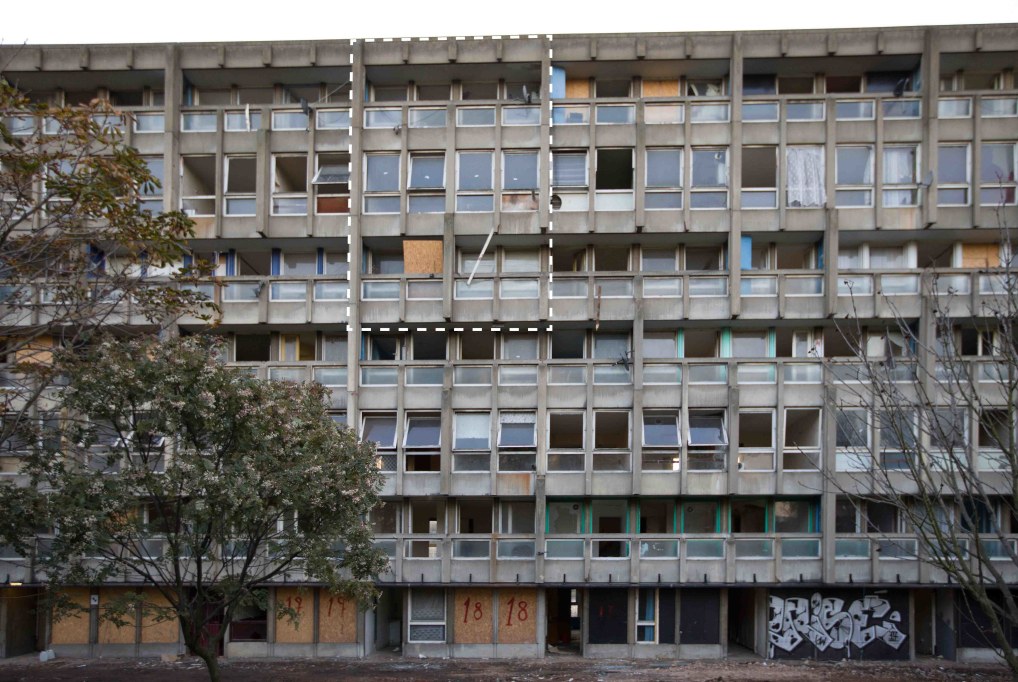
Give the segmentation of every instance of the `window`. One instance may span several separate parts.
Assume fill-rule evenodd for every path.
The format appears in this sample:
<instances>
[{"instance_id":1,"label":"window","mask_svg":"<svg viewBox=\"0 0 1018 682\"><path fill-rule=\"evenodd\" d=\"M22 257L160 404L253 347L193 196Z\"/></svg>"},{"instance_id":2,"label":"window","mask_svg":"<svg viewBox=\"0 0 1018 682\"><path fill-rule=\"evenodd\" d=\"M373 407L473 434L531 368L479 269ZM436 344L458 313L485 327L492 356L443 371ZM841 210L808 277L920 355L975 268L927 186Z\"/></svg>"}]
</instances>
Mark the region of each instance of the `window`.
<instances>
[{"instance_id":1,"label":"window","mask_svg":"<svg viewBox=\"0 0 1018 682\"><path fill-rule=\"evenodd\" d=\"M427 190L444 189L445 184L444 167L444 155L426 155L412 154L410 160L410 170L408 182L408 190Z\"/></svg>"},{"instance_id":2,"label":"window","mask_svg":"<svg viewBox=\"0 0 1018 682\"><path fill-rule=\"evenodd\" d=\"M459 500L458 507L457 532L464 534L491 534L493 527L492 519L494 509L492 499L482 500Z\"/></svg>"},{"instance_id":3,"label":"window","mask_svg":"<svg viewBox=\"0 0 1018 682\"><path fill-rule=\"evenodd\" d=\"M727 149L692 149L692 182L690 200L690 206L695 209L718 208L728 208L728 154Z\"/></svg>"},{"instance_id":4,"label":"window","mask_svg":"<svg viewBox=\"0 0 1018 682\"><path fill-rule=\"evenodd\" d=\"M574 535L583 532L584 527L583 508L579 502L565 501L548 501L547 506L547 513L546 520L548 534L563 534Z\"/></svg>"},{"instance_id":5,"label":"window","mask_svg":"<svg viewBox=\"0 0 1018 682\"><path fill-rule=\"evenodd\" d=\"M463 212L491 212L493 208L493 197L492 193L493 185L493 152L459 152L458 157L456 210Z\"/></svg>"},{"instance_id":6,"label":"window","mask_svg":"<svg viewBox=\"0 0 1018 682\"><path fill-rule=\"evenodd\" d=\"M499 419L498 448L536 448L536 415L532 412L500 412Z\"/></svg>"},{"instance_id":7,"label":"window","mask_svg":"<svg viewBox=\"0 0 1018 682\"><path fill-rule=\"evenodd\" d=\"M225 214L229 216L253 216L256 212L256 158L252 156L228 156L225 160Z\"/></svg>"},{"instance_id":8,"label":"window","mask_svg":"<svg viewBox=\"0 0 1018 682\"><path fill-rule=\"evenodd\" d=\"M538 152L503 152L503 169L501 207L502 211L532 211L537 210L537 203L536 192L539 186L538 179Z\"/></svg>"},{"instance_id":9,"label":"window","mask_svg":"<svg viewBox=\"0 0 1018 682\"><path fill-rule=\"evenodd\" d=\"M587 166L587 152L553 152L553 163L552 184L556 187L571 188L588 187Z\"/></svg>"},{"instance_id":10,"label":"window","mask_svg":"<svg viewBox=\"0 0 1018 682\"><path fill-rule=\"evenodd\" d=\"M835 203L837 207L867 207L872 205L873 161L873 148L869 146L838 146L836 150L836 192Z\"/></svg>"},{"instance_id":11,"label":"window","mask_svg":"<svg viewBox=\"0 0 1018 682\"><path fill-rule=\"evenodd\" d=\"M815 470L819 469L821 421L821 410L814 408L786 408L785 413L784 426L783 469L788 471L797 470Z\"/></svg>"},{"instance_id":12,"label":"window","mask_svg":"<svg viewBox=\"0 0 1018 682\"><path fill-rule=\"evenodd\" d=\"M502 272L509 273L533 273L541 271L540 256L540 252L536 250L527 250L507 249L502 251Z\"/></svg>"},{"instance_id":13,"label":"window","mask_svg":"<svg viewBox=\"0 0 1018 682\"><path fill-rule=\"evenodd\" d=\"M969 146L965 144L940 144L938 148L938 170L937 189L938 205L945 206L965 206L969 204L969 189L971 181L969 151Z\"/></svg>"},{"instance_id":14,"label":"window","mask_svg":"<svg viewBox=\"0 0 1018 682\"><path fill-rule=\"evenodd\" d=\"M486 412L472 413L459 412L454 414L454 436L453 449L460 450L485 450L490 449L490 413Z\"/></svg>"},{"instance_id":15,"label":"window","mask_svg":"<svg viewBox=\"0 0 1018 682\"><path fill-rule=\"evenodd\" d=\"M531 501L502 501L499 505L499 523L498 532L504 534L527 534L535 532L535 503Z\"/></svg>"},{"instance_id":16,"label":"window","mask_svg":"<svg viewBox=\"0 0 1018 682\"><path fill-rule=\"evenodd\" d=\"M888 207L901 206L913 206L917 204L917 179L918 151L916 146L886 146L883 151L883 180L884 186L882 196L883 205Z\"/></svg>"},{"instance_id":17,"label":"window","mask_svg":"<svg viewBox=\"0 0 1018 682\"><path fill-rule=\"evenodd\" d=\"M225 130L229 132L248 132L260 130L261 125L261 112L257 109L252 111L250 107L242 111L224 111Z\"/></svg>"},{"instance_id":18,"label":"window","mask_svg":"<svg viewBox=\"0 0 1018 682\"><path fill-rule=\"evenodd\" d=\"M688 455L687 453L688 466L689 470L723 470L725 463L725 453L727 452L728 438L724 411L706 410L690 410L689 414Z\"/></svg>"},{"instance_id":19,"label":"window","mask_svg":"<svg viewBox=\"0 0 1018 682\"><path fill-rule=\"evenodd\" d=\"M907 469L916 445L917 430L915 420L916 416L914 412L905 409L882 414L879 421L881 466L886 469Z\"/></svg>"},{"instance_id":20,"label":"window","mask_svg":"<svg viewBox=\"0 0 1018 682\"><path fill-rule=\"evenodd\" d=\"M215 156L199 155L201 156L181 156L181 208L188 216L211 216L215 214Z\"/></svg>"},{"instance_id":21,"label":"window","mask_svg":"<svg viewBox=\"0 0 1018 682\"><path fill-rule=\"evenodd\" d=\"M316 113L316 127L320 130L347 129L350 127L350 114L349 110L318 110Z\"/></svg>"},{"instance_id":22,"label":"window","mask_svg":"<svg viewBox=\"0 0 1018 682\"><path fill-rule=\"evenodd\" d=\"M501 358L504 360L536 360L538 356L538 339L536 334L530 334L510 333L502 336L502 351Z\"/></svg>"},{"instance_id":23,"label":"window","mask_svg":"<svg viewBox=\"0 0 1018 682\"><path fill-rule=\"evenodd\" d=\"M374 441L379 449L384 448L386 449L395 448L396 426L396 420L395 416L366 416L363 418L362 439L366 441Z\"/></svg>"},{"instance_id":24,"label":"window","mask_svg":"<svg viewBox=\"0 0 1018 682\"><path fill-rule=\"evenodd\" d=\"M679 419L677 414L652 413L643 414L643 446L648 447L663 447L678 448L680 444L679 431Z\"/></svg>"},{"instance_id":25,"label":"window","mask_svg":"<svg viewBox=\"0 0 1018 682\"><path fill-rule=\"evenodd\" d=\"M142 209L150 213L157 213L163 211L163 187L165 183L165 172L164 161L162 157L146 157L144 161L149 173L158 181L158 185L154 183L146 183L141 189L139 203Z\"/></svg>"},{"instance_id":26,"label":"window","mask_svg":"<svg viewBox=\"0 0 1018 682\"><path fill-rule=\"evenodd\" d=\"M596 190L595 201L595 208L599 210L632 210L635 171L634 167L633 150L625 148L601 148L596 150L595 183Z\"/></svg>"},{"instance_id":27,"label":"window","mask_svg":"<svg viewBox=\"0 0 1018 682\"><path fill-rule=\"evenodd\" d=\"M676 332L672 331L660 332L656 332L644 331L643 354L644 359L674 359L678 357L678 340Z\"/></svg>"},{"instance_id":28,"label":"window","mask_svg":"<svg viewBox=\"0 0 1018 682\"><path fill-rule=\"evenodd\" d=\"M340 214L349 212L349 189L350 167L349 156L345 154L323 154L316 155L316 172L312 180L312 184L315 194L315 214Z\"/></svg>"},{"instance_id":29,"label":"window","mask_svg":"<svg viewBox=\"0 0 1018 682\"><path fill-rule=\"evenodd\" d=\"M681 508L682 515L680 532L687 534L711 534L721 532L721 506L718 501L686 501L682 503Z\"/></svg>"},{"instance_id":30,"label":"window","mask_svg":"<svg viewBox=\"0 0 1018 682\"><path fill-rule=\"evenodd\" d=\"M649 210L676 209L682 209L682 149L647 149L646 154L646 191L644 196L645 208Z\"/></svg>"},{"instance_id":31,"label":"window","mask_svg":"<svg viewBox=\"0 0 1018 682\"><path fill-rule=\"evenodd\" d=\"M309 125L309 120L307 114L302 111L273 111L271 119L272 130L277 131L304 131L308 129Z\"/></svg>"},{"instance_id":32,"label":"window","mask_svg":"<svg viewBox=\"0 0 1018 682\"><path fill-rule=\"evenodd\" d=\"M738 435L739 445L739 469L746 471L774 471L774 410L740 410Z\"/></svg>"},{"instance_id":33,"label":"window","mask_svg":"<svg viewBox=\"0 0 1018 682\"><path fill-rule=\"evenodd\" d=\"M412 588L410 592L410 618L408 630L409 642L445 642L446 638L445 627L446 607L444 590L440 589Z\"/></svg>"},{"instance_id":34,"label":"window","mask_svg":"<svg viewBox=\"0 0 1018 682\"><path fill-rule=\"evenodd\" d=\"M365 160L364 213L398 213L400 209L400 158L398 154L367 154Z\"/></svg>"},{"instance_id":35,"label":"window","mask_svg":"<svg viewBox=\"0 0 1018 682\"><path fill-rule=\"evenodd\" d=\"M770 335L768 331L759 331L733 332L731 335L731 353L732 357L741 358L760 358L769 357L773 354L769 351L769 343Z\"/></svg>"},{"instance_id":36,"label":"window","mask_svg":"<svg viewBox=\"0 0 1018 682\"><path fill-rule=\"evenodd\" d=\"M629 338L628 334L608 333L596 333L593 338L594 343L593 356L596 359L611 360L618 360L621 358L628 358L630 352L629 347Z\"/></svg>"},{"instance_id":37,"label":"window","mask_svg":"<svg viewBox=\"0 0 1018 682\"><path fill-rule=\"evenodd\" d=\"M638 593L636 627L636 642L641 643L657 643L657 633L658 597L659 591L652 588L639 588Z\"/></svg>"},{"instance_id":38,"label":"window","mask_svg":"<svg viewBox=\"0 0 1018 682\"><path fill-rule=\"evenodd\" d=\"M1015 143L984 143L981 150L982 154L980 173L980 204L984 206L1014 205L1016 196Z\"/></svg>"},{"instance_id":39,"label":"window","mask_svg":"<svg viewBox=\"0 0 1018 682\"><path fill-rule=\"evenodd\" d=\"M462 127L486 127L495 125L495 111L493 107L462 107L457 109L457 126Z\"/></svg>"},{"instance_id":40,"label":"window","mask_svg":"<svg viewBox=\"0 0 1018 682\"><path fill-rule=\"evenodd\" d=\"M796 208L821 207L826 204L824 150L821 146L788 146L786 150L786 160L787 206Z\"/></svg>"},{"instance_id":41,"label":"window","mask_svg":"<svg viewBox=\"0 0 1018 682\"><path fill-rule=\"evenodd\" d=\"M778 533L813 533L817 530L815 521L817 506L812 500L777 500L774 504L774 530Z\"/></svg>"},{"instance_id":42,"label":"window","mask_svg":"<svg viewBox=\"0 0 1018 682\"><path fill-rule=\"evenodd\" d=\"M743 159L742 166L742 190L741 197L742 207L747 209L760 208L777 208L777 147L743 147L742 152Z\"/></svg>"},{"instance_id":43,"label":"window","mask_svg":"<svg viewBox=\"0 0 1018 682\"><path fill-rule=\"evenodd\" d=\"M594 449L622 449L630 447L629 412L618 411L596 410L594 414Z\"/></svg>"}]
</instances>

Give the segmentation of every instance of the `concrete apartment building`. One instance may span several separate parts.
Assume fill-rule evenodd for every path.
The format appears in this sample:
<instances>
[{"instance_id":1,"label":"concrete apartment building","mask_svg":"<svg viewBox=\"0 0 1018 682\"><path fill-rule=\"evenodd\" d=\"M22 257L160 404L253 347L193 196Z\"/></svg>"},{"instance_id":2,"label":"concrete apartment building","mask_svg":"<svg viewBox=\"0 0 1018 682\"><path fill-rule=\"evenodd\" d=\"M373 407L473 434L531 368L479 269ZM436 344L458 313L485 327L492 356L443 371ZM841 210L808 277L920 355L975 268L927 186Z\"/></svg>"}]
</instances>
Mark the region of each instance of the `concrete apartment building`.
<instances>
[{"instance_id":1,"label":"concrete apartment building","mask_svg":"<svg viewBox=\"0 0 1018 682\"><path fill-rule=\"evenodd\" d=\"M336 418L377 444L386 501L373 520L379 545L392 557L376 610L361 613L289 575L269 588L270 601L302 598L307 616L298 629L256 611L229 626L227 656L363 656L400 647L405 656L520 657L559 651L614 657L723 657L739 648L767 657L903 659L936 653L952 659L993 655L963 627L953 586L906 550L916 542L875 504L867 520L842 499L829 477L843 476L849 452L887 453L877 428L842 434L827 401L840 390L823 359L851 355L835 320L853 314L866 334L884 344L895 310L923 324L931 268L949 274L972 307L958 312L963 322L978 308L984 274L1001 265L999 204L1009 225L1018 225L1015 189L1018 134L1018 26L998 25L738 33L558 35L260 43L3 47L6 77L37 99L70 105L103 96L132 116L125 133L164 180L153 207L182 208L197 222L193 251L217 263L217 282L205 290L219 304L233 362L268 380L316 380L331 387ZM52 624L3 602L7 655L42 645L77 655L150 655L184 650L175 626L112 628L95 620L101 601L129 584L79 591L92 617ZM32 586L31 562L0 558L0 576ZM804 614L811 598L837 604L815 631Z\"/></svg>"}]
</instances>

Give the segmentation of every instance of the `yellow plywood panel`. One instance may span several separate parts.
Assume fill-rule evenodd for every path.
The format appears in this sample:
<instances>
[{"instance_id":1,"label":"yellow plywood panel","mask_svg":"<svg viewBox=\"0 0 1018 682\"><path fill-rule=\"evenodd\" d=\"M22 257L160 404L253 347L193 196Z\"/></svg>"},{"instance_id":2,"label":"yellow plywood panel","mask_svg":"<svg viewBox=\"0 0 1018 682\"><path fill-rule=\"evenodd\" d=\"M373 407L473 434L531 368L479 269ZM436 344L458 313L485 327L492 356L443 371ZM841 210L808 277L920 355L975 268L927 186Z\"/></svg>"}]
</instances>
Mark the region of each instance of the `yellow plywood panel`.
<instances>
[{"instance_id":1,"label":"yellow plywood panel","mask_svg":"<svg viewBox=\"0 0 1018 682\"><path fill-rule=\"evenodd\" d=\"M84 611L73 613L53 621L51 631L51 643L55 645L68 644L88 644L90 631L89 623L90 619L89 615L90 593L89 588L67 588L64 593L77 606L84 608Z\"/></svg>"},{"instance_id":2,"label":"yellow plywood panel","mask_svg":"<svg viewBox=\"0 0 1018 682\"><path fill-rule=\"evenodd\" d=\"M98 643L103 644L134 644L136 640L136 615L133 609L120 617L127 621L126 625L119 626L111 622L104 617L104 611L108 603L114 600L123 598L128 590L133 593L133 589L126 590L118 588L101 588L100 593L100 618L98 634Z\"/></svg>"},{"instance_id":3,"label":"yellow plywood panel","mask_svg":"<svg viewBox=\"0 0 1018 682\"><path fill-rule=\"evenodd\" d=\"M152 608L161 610L149 612L143 611L141 638L142 643L173 643L179 641L179 621L175 618L160 621L158 617L164 617L168 615L160 609L171 606L168 601L156 588L145 588L142 595L147 609Z\"/></svg>"},{"instance_id":4,"label":"yellow plywood panel","mask_svg":"<svg viewBox=\"0 0 1018 682\"><path fill-rule=\"evenodd\" d=\"M590 84L588 79L566 79L566 98L590 98Z\"/></svg>"},{"instance_id":5,"label":"yellow plywood panel","mask_svg":"<svg viewBox=\"0 0 1018 682\"><path fill-rule=\"evenodd\" d=\"M674 97L679 95L679 82L677 78L672 80L643 80L643 97Z\"/></svg>"},{"instance_id":6,"label":"yellow plywood panel","mask_svg":"<svg viewBox=\"0 0 1018 682\"><path fill-rule=\"evenodd\" d=\"M453 614L454 644L490 644L493 640L493 602L491 590L482 588L465 588L455 590L455 607Z\"/></svg>"},{"instance_id":7,"label":"yellow plywood panel","mask_svg":"<svg viewBox=\"0 0 1018 682\"><path fill-rule=\"evenodd\" d=\"M499 589L499 606L498 643L505 644L526 644L535 643L537 638L537 590L532 588Z\"/></svg>"},{"instance_id":8,"label":"yellow plywood panel","mask_svg":"<svg viewBox=\"0 0 1018 682\"><path fill-rule=\"evenodd\" d=\"M312 643L314 634L313 619L313 594L311 590L295 588L276 588L276 603L296 612L299 617L297 621L291 620L288 615L277 616L275 642L280 643Z\"/></svg>"},{"instance_id":9,"label":"yellow plywood panel","mask_svg":"<svg viewBox=\"0 0 1018 682\"><path fill-rule=\"evenodd\" d=\"M41 336L30 341L15 352L15 358L16 362L22 362L47 365L52 363L54 341L51 336Z\"/></svg>"},{"instance_id":10,"label":"yellow plywood panel","mask_svg":"<svg viewBox=\"0 0 1018 682\"><path fill-rule=\"evenodd\" d=\"M990 244L962 244L962 267L967 268L975 268L1000 267L999 245L995 243Z\"/></svg>"},{"instance_id":11,"label":"yellow plywood panel","mask_svg":"<svg viewBox=\"0 0 1018 682\"><path fill-rule=\"evenodd\" d=\"M408 240L403 240L404 272L410 274L440 274L443 270L443 243L439 240Z\"/></svg>"},{"instance_id":12,"label":"yellow plywood panel","mask_svg":"<svg viewBox=\"0 0 1018 682\"><path fill-rule=\"evenodd\" d=\"M319 642L326 643L355 643L357 639L357 617L358 611L354 600L335 595L324 589L319 592Z\"/></svg>"}]
</instances>

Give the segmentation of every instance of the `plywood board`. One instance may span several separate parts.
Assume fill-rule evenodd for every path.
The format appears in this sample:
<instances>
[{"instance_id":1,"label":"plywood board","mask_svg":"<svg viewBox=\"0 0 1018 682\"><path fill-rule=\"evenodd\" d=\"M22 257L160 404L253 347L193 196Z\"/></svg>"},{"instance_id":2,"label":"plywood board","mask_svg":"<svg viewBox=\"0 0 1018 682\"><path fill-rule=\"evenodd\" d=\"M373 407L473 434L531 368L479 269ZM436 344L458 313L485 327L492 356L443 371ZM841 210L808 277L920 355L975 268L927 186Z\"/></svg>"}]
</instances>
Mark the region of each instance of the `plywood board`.
<instances>
[{"instance_id":1,"label":"plywood board","mask_svg":"<svg viewBox=\"0 0 1018 682\"><path fill-rule=\"evenodd\" d=\"M966 268L975 268L1000 267L999 245L995 243L990 244L962 244L962 262L961 267Z\"/></svg>"},{"instance_id":2,"label":"plywood board","mask_svg":"<svg viewBox=\"0 0 1018 682\"><path fill-rule=\"evenodd\" d=\"M574 98L583 99L590 98L590 83L588 79L566 79L566 98Z\"/></svg>"},{"instance_id":3,"label":"plywood board","mask_svg":"<svg viewBox=\"0 0 1018 682\"><path fill-rule=\"evenodd\" d=\"M324 589L319 591L319 642L326 643L355 643L357 639L357 620L358 610L353 600L332 594Z\"/></svg>"},{"instance_id":4,"label":"plywood board","mask_svg":"<svg viewBox=\"0 0 1018 682\"><path fill-rule=\"evenodd\" d=\"M465 588L455 590L454 603L452 614L452 619L454 635L453 641L457 644L490 644L493 640L493 609L492 590L483 588Z\"/></svg>"},{"instance_id":5,"label":"plywood board","mask_svg":"<svg viewBox=\"0 0 1018 682\"><path fill-rule=\"evenodd\" d=\"M275 593L277 605L295 610L300 618L296 621L292 620L286 615L277 616L275 632L275 642L280 643L312 643L314 634L313 613L313 602L314 596L311 590L288 587L289 588L277 588Z\"/></svg>"},{"instance_id":6,"label":"plywood board","mask_svg":"<svg viewBox=\"0 0 1018 682\"><path fill-rule=\"evenodd\" d=\"M141 639L142 643L173 643L179 641L179 621L175 618L168 620L158 620L156 616L166 616L164 611L147 613L143 609ZM156 588L145 588L142 593L146 607L167 607L171 604Z\"/></svg>"},{"instance_id":7,"label":"plywood board","mask_svg":"<svg viewBox=\"0 0 1018 682\"><path fill-rule=\"evenodd\" d=\"M67 588L64 593L73 603L85 609L84 611L72 613L53 621L51 631L51 643L55 645L66 644L88 644L90 631L89 623L90 619L89 609L90 597L90 590L86 588Z\"/></svg>"},{"instance_id":8,"label":"plywood board","mask_svg":"<svg viewBox=\"0 0 1018 682\"><path fill-rule=\"evenodd\" d=\"M643 80L643 97L675 97L679 95L679 81L676 79L672 80Z\"/></svg>"},{"instance_id":9,"label":"plywood board","mask_svg":"<svg viewBox=\"0 0 1018 682\"><path fill-rule=\"evenodd\" d=\"M535 643L537 638L537 590L532 588L499 589L498 604L498 644L528 644Z\"/></svg>"},{"instance_id":10,"label":"plywood board","mask_svg":"<svg viewBox=\"0 0 1018 682\"><path fill-rule=\"evenodd\" d=\"M443 242L439 240L411 240L407 239L403 241L404 272L408 274L441 274L443 270Z\"/></svg>"},{"instance_id":11,"label":"plywood board","mask_svg":"<svg viewBox=\"0 0 1018 682\"><path fill-rule=\"evenodd\" d=\"M54 342L52 336L40 336L18 349L15 353L15 360L20 363L23 362L27 363L48 365L52 363Z\"/></svg>"},{"instance_id":12,"label":"plywood board","mask_svg":"<svg viewBox=\"0 0 1018 682\"><path fill-rule=\"evenodd\" d=\"M120 627L104 617L107 604L114 600L123 598L127 592L134 592L133 588L124 589L118 588L102 588L99 595L100 615L98 634L98 644L134 644L136 640L136 613L133 609L119 617L128 622Z\"/></svg>"}]
</instances>

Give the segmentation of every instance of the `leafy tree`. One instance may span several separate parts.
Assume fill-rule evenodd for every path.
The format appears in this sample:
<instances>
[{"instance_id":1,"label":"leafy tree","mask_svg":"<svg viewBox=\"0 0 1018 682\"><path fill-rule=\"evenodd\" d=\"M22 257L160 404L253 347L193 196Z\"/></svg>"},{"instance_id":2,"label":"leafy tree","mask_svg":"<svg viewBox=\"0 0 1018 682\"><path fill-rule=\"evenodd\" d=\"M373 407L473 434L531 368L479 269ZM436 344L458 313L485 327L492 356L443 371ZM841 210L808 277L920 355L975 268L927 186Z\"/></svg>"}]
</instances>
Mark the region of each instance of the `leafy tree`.
<instances>
[{"instance_id":1,"label":"leafy tree","mask_svg":"<svg viewBox=\"0 0 1018 682\"><path fill-rule=\"evenodd\" d=\"M828 361L828 371L834 379L828 402L835 412L840 450L838 471L828 475L833 487L860 511L866 531L874 533L883 558L918 558L929 581L960 586L959 607L971 627L982 630L984 643L995 650L1014 673L1018 674L1014 634L1018 624L1018 595L1014 591L1018 569L1018 403L1018 277L1008 257L998 268L995 254L978 273L925 270L920 275L920 305L900 309L891 297L880 301L891 314L883 329L863 328L857 298L852 296L852 311L839 326L851 352L850 358ZM1012 231L1002 226L1000 253L1013 254ZM876 516L877 509L894 527L886 527ZM868 433L878 440L874 451Z\"/></svg>"},{"instance_id":2,"label":"leafy tree","mask_svg":"<svg viewBox=\"0 0 1018 682\"><path fill-rule=\"evenodd\" d=\"M217 342L206 336L191 336L156 344L142 339L118 340L106 337L79 354L66 353L59 359L69 378L61 399L66 412L58 438L48 437L25 462L31 485L0 487L0 508L20 511L35 528L42 523L56 530L42 539L21 524L8 520L0 538L26 553L38 542L37 570L55 595L62 586L100 584L114 578L156 588L170 606L144 605L144 612L179 620L187 648L206 662L211 680L219 679L216 652L224 632L210 632L207 626L216 619L228 624L241 608L264 600L264 587L285 572L367 602L374 594L373 578L387 566L385 556L374 546L366 517L376 502L381 483L372 444L359 442L352 431L337 425L326 412L325 388L315 383L263 382L219 363ZM114 622L137 607L127 598L104 614ZM279 606L282 615L298 615Z\"/></svg>"},{"instance_id":3,"label":"leafy tree","mask_svg":"<svg viewBox=\"0 0 1018 682\"><path fill-rule=\"evenodd\" d=\"M149 164L125 142L122 131L130 120L99 100L82 107L57 107L35 103L4 79L0 68L0 385L0 412L4 413L0 437L6 448L32 438L32 408L60 371L52 362L52 347L79 345L99 328L109 327L153 333L165 328L186 311L209 320L215 312L190 285L205 267L185 266L186 240L193 235L191 221L179 211L163 212L159 182L162 159Z\"/></svg>"}]
</instances>

